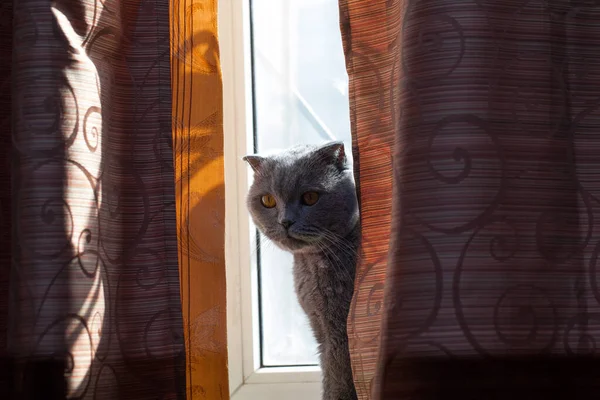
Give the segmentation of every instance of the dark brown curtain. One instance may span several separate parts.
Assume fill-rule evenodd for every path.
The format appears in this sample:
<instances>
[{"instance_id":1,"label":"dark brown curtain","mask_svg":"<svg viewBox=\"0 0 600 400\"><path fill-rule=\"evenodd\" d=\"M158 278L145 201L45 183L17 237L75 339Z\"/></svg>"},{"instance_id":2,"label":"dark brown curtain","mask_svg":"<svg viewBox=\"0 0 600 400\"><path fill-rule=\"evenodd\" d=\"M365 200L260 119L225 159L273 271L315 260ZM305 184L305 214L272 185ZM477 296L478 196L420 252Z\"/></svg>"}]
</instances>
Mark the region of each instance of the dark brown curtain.
<instances>
[{"instance_id":1,"label":"dark brown curtain","mask_svg":"<svg viewBox=\"0 0 600 400\"><path fill-rule=\"evenodd\" d=\"M341 24L349 72L354 150L364 226L363 259L359 267L353 308L348 323L356 385L361 399L590 399L600 396L600 360L596 357L600 342L600 295L597 268L600 238L598 219L600 202L600 2L593 0L411 0L340 0Z\"/></svg>"},{"instance_id":2,"label":"dark brown curtain","mask_svg":"<svg viewBox=\"0 0 600 400\"><path fill-rule=\"evenodd\" d=\"M185 353L180 295L171 122L169 7L168 0L56 0L0 0L0 317L1 399L185 399Z\"/></svg>"}]
</instances>

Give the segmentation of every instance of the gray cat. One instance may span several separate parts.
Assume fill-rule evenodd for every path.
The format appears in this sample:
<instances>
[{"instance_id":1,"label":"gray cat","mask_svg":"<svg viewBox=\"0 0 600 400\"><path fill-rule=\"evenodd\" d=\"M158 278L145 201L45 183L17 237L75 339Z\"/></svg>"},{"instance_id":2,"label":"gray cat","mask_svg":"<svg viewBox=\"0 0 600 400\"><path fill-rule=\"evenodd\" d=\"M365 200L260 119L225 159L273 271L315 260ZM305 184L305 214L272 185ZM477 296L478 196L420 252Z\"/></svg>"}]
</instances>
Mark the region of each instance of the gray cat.
<instances>
[{"instance_id":1,"label":"gray cat","mask_svg":"<svg viewBox=\"0 0 600 400\"><path fill-rule=\"evenodd\" d=\"M343 142L331 142L320 146L298 146L273 155L249 155L243 158L254 169L254 181L247 196L247 206L257 228L269 239L281 248L294 254L293 274L296 293L300 304L307 315L319 348L320 361L323 374L323 400L357 400L351 369L346 324L353 292L356 262L360 238L360 226L358 205L352 171L347 164Z\"/></svg>"}]
</instances>

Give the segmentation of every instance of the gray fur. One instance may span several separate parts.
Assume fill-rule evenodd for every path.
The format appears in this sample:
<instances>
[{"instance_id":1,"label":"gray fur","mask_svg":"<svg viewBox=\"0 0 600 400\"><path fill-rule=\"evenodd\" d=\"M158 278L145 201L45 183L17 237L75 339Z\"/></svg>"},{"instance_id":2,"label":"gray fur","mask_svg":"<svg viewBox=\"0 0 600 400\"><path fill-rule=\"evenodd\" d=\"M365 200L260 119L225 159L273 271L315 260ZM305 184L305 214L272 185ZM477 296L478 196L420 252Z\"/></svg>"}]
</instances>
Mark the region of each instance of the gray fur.
<instances>
[{"instance_id":1,"label":"gray fur","mask_svg":"<svg viewBox=\"0 0 600 400\"><path fill-rule=\"evenodd\" d=\"M254 180L247 197L247 206L255 224L264 235L281 248L292 253L294 257L293 273L295 289L300 304L307 315L319 348L320 361L323 374L323 400L357 400L351 369L346 324L353 292L356 260L360 237L359 211L352 172L347 163L342 142L331 142L320 146L298 146L282 152L266 156L251 155L244 158L255 171ZM308 191L316 191L320 194L318 202L311 206L301 203L301 196ZM262 206L261 198L265 194L274 195L278 204L273 209ZM286 220L294 222L287 230L284 226Z\"/></svg>"}]
</instances>

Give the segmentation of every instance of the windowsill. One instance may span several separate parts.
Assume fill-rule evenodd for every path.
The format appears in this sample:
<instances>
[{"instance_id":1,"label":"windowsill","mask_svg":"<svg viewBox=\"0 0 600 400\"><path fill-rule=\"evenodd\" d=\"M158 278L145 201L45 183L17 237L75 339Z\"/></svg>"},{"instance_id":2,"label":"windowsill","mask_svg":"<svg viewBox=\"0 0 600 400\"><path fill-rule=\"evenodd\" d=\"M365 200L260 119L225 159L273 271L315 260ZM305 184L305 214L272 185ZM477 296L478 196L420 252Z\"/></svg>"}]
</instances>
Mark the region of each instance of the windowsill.
<instances>
[{"instance_id":1,"label":"windowsill","mask_svg":"<svg viewBox=\"0 0 600 400\"><path fill-rule=\"evenodd\" d=\"M243 385L231 396L231 400L279 400L283 399L288 400L317 400L321 398L321 391L319 383L267 383L263 384L247 384Z\"/></svg>"},{"instance_id":2,"label":"windowsill","mask_svg":"<svg viewBox=\"0 0 600 400\"><path fill-rule=\"evenodd\" d=\"M321 371L318 366L310 367L265 367L257 370L248 377L245 382L247 384L282 383L303 383L314 382L319 383L321 380Z\"/></svg>"},{"instance_id":3,"label":"windowsill","mask_svg":"<svg viewBox=\"0 0 600 400\"><path fill-rule=\"evenodd\" d=\"M316 366L312 367L271 367L261 368L257 370L248 377L242 385L232 392L231 400L278 400L282 399L291 400L316 400L320 399L321 389L321 371L319 367Z\"/></svg>"}]
</instances>

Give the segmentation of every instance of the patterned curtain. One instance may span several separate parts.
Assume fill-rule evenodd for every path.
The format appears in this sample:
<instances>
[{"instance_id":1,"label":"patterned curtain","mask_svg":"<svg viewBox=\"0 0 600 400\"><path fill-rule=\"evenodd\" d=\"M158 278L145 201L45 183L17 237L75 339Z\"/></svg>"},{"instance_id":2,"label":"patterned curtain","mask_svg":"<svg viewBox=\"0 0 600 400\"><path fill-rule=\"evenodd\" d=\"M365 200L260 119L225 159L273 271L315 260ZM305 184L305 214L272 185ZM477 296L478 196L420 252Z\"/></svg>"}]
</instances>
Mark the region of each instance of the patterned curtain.
<instances>
[{"instance_id":1,"label":"patterned curtain","mask_svg":"<svg viewBox=\"0 0 600 400\"><path fill-rule=\"evenodd\" d=\"M600 238L597 215L600 210L600 51L600 4L593 0L467 0L340 0L341 22L350 83L352 127L363 223L363 258L358 271L354 301L348 323L355 380L360 399L537 399L596 398L600 393L597 344L600 339L600 295L597 268Z\"/></svg>"},{"instance_id":2,"label":"patterned curtain","mask_svg":"<svg viewBox=\"0 0 600 400\"><path fill-rule=\"evenodd\" d=\"M227 360L225 256L224 246L225 234L224 220L225 212L223 140L223 99L217 28L217 0L171 0L171 12L173 116L174 126L177 217L181 274L181 288L187 345L187 377L188 399L229 399Z\"/></svg>"},{"instance_id":3,"label":"patterned curtain","mask_svg":"<svg viewBox=\"0 0 600 400\"><path fill-rule=\"evenodd\" d=\"M349 80L349 92L354 168L361 214L362 230L362 244L360 261L357 270L354 295L348 321L348 332L355 386L360 399L370 399L376 370L381 339L381 325L384 308L383 304L389 243L391 234L393 187L393 145L401 120L399 88L401 66L397 46L400 24L401 2L340 0L340 22Z\"/></svg>"},{"instance_id":4,"label":"patterned curtain","mask_svg":"<svg viewBox=\"0 0 600 400\"><path fill-rule=\"evenodd\" d=\"M0 212L0 369L1 399L181 399L186 397L186 357L181 295L188 310L190 292L187 277L180 287L177 237L176 210L182 215L181 195L176 197L173 153L169 2L165 0L0 0ZM196 320L220 320L191 307ZM190 143L176 139L177 148Z\"/></svg>"}]
</instances>

